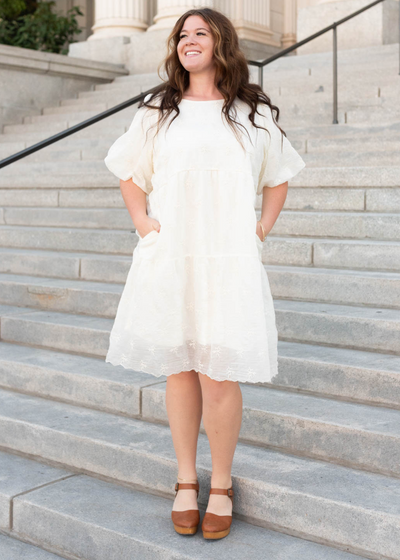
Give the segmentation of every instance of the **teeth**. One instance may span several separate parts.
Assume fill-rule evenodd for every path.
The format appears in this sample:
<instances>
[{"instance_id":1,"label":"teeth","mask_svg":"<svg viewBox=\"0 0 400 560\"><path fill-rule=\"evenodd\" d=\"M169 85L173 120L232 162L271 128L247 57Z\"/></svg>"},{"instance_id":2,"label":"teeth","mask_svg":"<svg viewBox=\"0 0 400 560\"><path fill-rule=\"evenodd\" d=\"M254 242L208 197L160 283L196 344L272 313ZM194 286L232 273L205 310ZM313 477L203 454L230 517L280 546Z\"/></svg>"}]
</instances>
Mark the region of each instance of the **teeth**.
<instances>
[{"instance_id":1,"label":"teeth","mask_svg":"<svg viewBox=\"0 0 400 560\"><path fill-rule=\"evenodd\" d=\"M201 54L197 51L190 51L186 53L186 56L191 56L199 54Z\"/></svg>"}]
</instances>

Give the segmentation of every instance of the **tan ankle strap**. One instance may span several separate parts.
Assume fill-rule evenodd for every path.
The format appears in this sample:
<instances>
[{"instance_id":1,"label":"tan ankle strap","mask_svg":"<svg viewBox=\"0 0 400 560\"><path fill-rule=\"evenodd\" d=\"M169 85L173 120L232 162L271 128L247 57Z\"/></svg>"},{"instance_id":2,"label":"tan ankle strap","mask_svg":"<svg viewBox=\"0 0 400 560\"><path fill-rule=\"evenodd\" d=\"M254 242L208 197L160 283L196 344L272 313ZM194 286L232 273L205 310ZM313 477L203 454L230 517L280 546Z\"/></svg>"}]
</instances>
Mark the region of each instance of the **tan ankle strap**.
<instances>
[{"instance_id":1,"label":"tan ankle strap","mask_svg":"<svg viewBox=\"0 0 400 560\"><path fill-rule=\"evenodd\" d=\"M209 494L218 494L227 495L233 499L234 493L233 487L232 487L227 489L217 488L210 488Z\"/></svg>"}]
</instances>

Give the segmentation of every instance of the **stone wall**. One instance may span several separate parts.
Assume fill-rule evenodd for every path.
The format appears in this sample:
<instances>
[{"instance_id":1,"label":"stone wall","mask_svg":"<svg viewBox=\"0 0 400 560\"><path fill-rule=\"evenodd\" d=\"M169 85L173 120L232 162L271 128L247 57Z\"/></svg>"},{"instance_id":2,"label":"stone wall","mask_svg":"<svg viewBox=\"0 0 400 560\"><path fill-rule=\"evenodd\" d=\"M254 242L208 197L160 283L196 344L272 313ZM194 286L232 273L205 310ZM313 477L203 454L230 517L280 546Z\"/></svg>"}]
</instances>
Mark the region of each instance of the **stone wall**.
<instances>
[{"instance_id":1,"label":"stone wall","mask_svg":"<svg viewBox=\"0 0 400 560\"><path fill-rule=\"evenodd\" d=\"M43 107L56 103L62 98L71 97L82 91L86 91L91 88L93 84L110 82L119 75L124 75L128 72L121 66L74 58L62 55L3 45L0 45L0 125L22 122L25 116L39 114Z\"/></svg>"}]
</instances>

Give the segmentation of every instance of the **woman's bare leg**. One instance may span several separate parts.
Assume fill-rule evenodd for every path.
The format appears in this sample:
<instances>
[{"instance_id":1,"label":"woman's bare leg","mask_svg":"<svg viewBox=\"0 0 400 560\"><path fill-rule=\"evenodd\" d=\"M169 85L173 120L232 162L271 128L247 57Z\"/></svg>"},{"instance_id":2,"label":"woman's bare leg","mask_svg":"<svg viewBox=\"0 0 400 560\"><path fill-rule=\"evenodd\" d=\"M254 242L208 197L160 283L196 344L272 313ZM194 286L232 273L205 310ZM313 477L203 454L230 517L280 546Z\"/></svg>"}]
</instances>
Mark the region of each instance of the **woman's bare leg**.
<instances>
[{"instance_id":1,"label":"woman's bare leg","mask_svg":"<svg viewBox=\"0 0 400 560\"><path fill-rule=\"evenodd\" d=\"M178 463L178 477L189 480L184 482L193 482L197 481L196 462L197 443L202 413L202 394L199 379L199 374L193 370L167 376L166 399L166 407L175 451ZM174 511L181 511L198 508L196 489L185 489L177 493L172 509Z\"/></svg>"},{"instance_id":2,"label":"woman's bare leg","mask_svg":"<svg viewBox=\"0 0 400 560\"><path fill-rule=\"evenodd\" d=\"M231 471L234 455L239 435L242 418L242 395L239 383L230 381L216 381L204 374L198 374L202 390L203 404L203 423L210 445L212 460L212 468L211 487L218 488L228 488L232 486ZM210 494L206 511L220 515L232 515L232 500L226 495Z\"/></svg>"}]
</instances>

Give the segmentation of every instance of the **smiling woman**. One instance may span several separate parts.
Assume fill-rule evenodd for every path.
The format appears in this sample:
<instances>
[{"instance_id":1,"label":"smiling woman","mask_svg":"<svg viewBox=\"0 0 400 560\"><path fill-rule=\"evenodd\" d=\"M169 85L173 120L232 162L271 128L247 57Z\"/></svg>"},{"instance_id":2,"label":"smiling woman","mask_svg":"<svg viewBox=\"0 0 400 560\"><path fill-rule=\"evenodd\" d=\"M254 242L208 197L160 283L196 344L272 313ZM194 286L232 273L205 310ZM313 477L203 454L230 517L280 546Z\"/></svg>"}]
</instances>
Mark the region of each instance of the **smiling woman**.
<instances>
[{"instance_id":1,"label":"smiling woman","mask_svg":"<svg viewBox=\"0 0 400 560\"><path fill-rule=\"evenodd\" d=\"M249 83L249 70L232 23L217 11L205 8L187 12L176 23L168 41L169 53L165 61L168 80L147 96L138 110L128 131L112 145L105 161L109 169L121 179L121 188L139 237L112 331L106 361L132 369L167 378L166 405L179 471L176 495L171 515L175 530L183 534L195 534L199 521L197 501L196 448L201 416L210 442L213 469L209 502L202 525L204 538L214 539L226 536L231 531L233 494L231 469L242 418L242 397L239 382L267 382L277 375L277 333L273 303L267 274L262 262L262 229L258 227L255 209L256 195L268 191L268 205L263 205L261 221L266 234L270 231L284 203L288 181L306 165L274 120L271 101L258 85Z\"/></svg>"}]
</instances>

